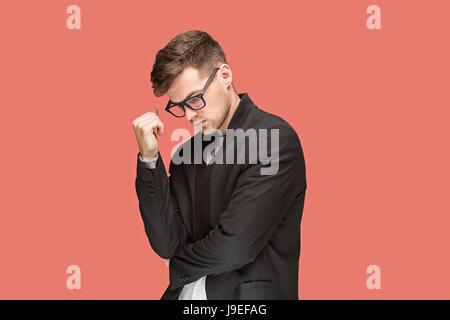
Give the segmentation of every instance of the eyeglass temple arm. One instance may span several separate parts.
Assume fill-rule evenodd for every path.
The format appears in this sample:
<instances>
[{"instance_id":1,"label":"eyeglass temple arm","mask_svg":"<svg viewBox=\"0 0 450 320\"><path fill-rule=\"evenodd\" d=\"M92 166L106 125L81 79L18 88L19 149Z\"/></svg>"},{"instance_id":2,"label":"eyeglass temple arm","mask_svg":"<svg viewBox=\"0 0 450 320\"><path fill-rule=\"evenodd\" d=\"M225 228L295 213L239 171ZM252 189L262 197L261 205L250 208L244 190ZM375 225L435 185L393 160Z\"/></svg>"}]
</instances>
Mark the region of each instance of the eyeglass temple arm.
<instances>
[{"instance_id":1,"label":"eyeglass temple arm","mask_svg":"<svg viewBox=\"0 0 450 320\"><path fill-rule=\"evenodd\" d=\"M220 68L216 68L207 81L207 83L205 85L203 90L202 91L202 95L205 92L211 82L214 78L214 76L216 73Z\"/></svg>"},{"instance_id":2,"label":"eyeglass temple arm","mask_svg":"<svg viewBox=\"0 0 450 320\"><path fill-rule=\"evenodd\" d=\"M207 82L204 87L201 93L204 94L204 93L213 79L214 79L214 76L216 73L220 68L216 68L207 81ZM169 100L166 106L166 111L170 104L176 104L170 101L172 100ZM187 105L184 101L177 104Z\"/></svg>"}]
</instances>

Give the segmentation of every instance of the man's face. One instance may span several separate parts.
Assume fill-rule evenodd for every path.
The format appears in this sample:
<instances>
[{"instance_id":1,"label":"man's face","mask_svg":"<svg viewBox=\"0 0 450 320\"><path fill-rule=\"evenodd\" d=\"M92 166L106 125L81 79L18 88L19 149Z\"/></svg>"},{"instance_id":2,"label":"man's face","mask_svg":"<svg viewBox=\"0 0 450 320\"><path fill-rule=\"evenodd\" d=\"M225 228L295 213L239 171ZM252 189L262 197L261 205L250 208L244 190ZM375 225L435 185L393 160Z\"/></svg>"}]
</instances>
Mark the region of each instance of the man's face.
<instances>
[{"instance_id":1,"label":"man's face","mask_svg":"<svg viewBox=\"0 0 450 320\"><path fill-rule=\"evenodd\" d=\"M221 69L219 69L212 80L203 96L206 103L205 107L199 110L195 110L185 107L185 116L192 124L201 129L204 134L213 129L218 129L223 132L226 128L222 128L228 115L231 105L231 101L221 77ZM186 67L174 80L167 93L170 100L176 103L183 101L188 98L201 92L207 81L208 76L202 76L198 70L191 67Z\"/></svg>"}]
</instances>

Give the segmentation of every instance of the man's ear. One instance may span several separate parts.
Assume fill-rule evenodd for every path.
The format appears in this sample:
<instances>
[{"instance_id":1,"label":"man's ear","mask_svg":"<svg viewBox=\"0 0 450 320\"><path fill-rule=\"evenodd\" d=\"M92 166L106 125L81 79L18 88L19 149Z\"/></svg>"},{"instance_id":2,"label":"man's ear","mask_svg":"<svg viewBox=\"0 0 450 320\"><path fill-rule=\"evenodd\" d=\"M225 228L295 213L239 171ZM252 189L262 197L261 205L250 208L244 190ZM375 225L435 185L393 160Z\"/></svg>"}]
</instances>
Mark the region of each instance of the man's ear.
<instances>
[{"instance_id":1,"label":"man's ear","mask_svg":"<svg viewBox=\"0 0 450 320\"><path fill-rule=\"evenodd\" d=\"M231 68L227 63L226 65L225 63L220 66L220 70L217 72L219 73L219 77L223 85L228 89L232 84L232 72Z\"/></svg>"}]
</instances>

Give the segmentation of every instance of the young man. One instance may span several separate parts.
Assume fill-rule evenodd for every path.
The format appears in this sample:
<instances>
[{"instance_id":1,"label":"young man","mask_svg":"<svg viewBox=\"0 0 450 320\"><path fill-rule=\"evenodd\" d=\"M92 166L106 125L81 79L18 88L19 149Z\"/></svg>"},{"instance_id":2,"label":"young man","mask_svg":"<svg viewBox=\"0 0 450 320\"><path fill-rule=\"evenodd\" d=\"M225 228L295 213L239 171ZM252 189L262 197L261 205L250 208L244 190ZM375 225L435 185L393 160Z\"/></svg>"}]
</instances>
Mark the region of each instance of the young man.
<instances>
[{"instance_id":1,"label":"young man","mask_svg":"<svg viewBox=\"0 0 450 320\"><path fill-rule=\"evenodd\" d=\"M185 117L201 130L179 148L170 161L168 178L158 147L157 134L163 134L164 126L156 112L148 112L133 120L133 126L139 146L136 185L139 207L149 241L155 252L164 259L168 259L170 284L160 299L298 299L298 273L300 250L300 226L306 190L305 162L299 138L293 129L286 121L255 106L247 93L237 94L232 83L232 72L221 46L205 32L193 30L178 35L157 53L151 76L155 96L167 95L169 100L165 110L177 117ZM245 138L236 144L235 138L242 138L243 133ZM260 156L255 162L254 156Z\"/></svg>"}]
</instances>

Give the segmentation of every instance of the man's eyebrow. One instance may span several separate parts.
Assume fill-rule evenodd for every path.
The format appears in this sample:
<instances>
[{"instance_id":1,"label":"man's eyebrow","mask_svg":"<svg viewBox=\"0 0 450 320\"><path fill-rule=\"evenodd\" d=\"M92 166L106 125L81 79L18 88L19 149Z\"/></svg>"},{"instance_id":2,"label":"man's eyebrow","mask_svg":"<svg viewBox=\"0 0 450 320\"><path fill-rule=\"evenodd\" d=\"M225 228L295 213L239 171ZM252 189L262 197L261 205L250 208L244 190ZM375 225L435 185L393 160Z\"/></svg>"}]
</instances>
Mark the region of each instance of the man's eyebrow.
<instances>
[{"instance_id":1,"label":"man's eyebrow","mask_svg":"<svg viewBox=\"0 0 450 320\"><path fill-rule=\"evenodd\" d=\"M181 102L184 101L192 96L201 92L203 90L201 89L196 89L198 90L194 90L187 95L185 99L184 99L179 102L175 102L171 101L176 104Z\"/></svg>"}]
</instances>

